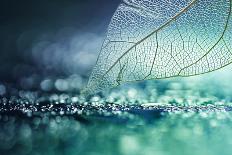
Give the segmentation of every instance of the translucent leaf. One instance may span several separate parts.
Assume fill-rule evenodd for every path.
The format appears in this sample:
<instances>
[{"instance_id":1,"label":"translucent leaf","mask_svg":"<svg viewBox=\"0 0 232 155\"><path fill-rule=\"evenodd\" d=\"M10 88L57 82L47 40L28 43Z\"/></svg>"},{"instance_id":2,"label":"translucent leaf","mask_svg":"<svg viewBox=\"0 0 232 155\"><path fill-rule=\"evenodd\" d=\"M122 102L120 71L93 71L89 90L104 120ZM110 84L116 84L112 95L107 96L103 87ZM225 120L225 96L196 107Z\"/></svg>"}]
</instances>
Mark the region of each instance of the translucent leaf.
<instances>
[{"instance_id":1,"label":"translucent leaf","mask_svg":"<svg viewBox=\"0 0 232 155\"><path fill-rule=\"evenodd\" d=\"M184 76L189 76L201 74L213 71L224 67L232 62L232 23L231 14L232 0L124 0L119 6L113 16L109 26L107 35L104 42L95 67L94 68L85 91L89 93L97 92L107 88L116 86L122 83L136 81Z\"/></svg>"}]
</instances>

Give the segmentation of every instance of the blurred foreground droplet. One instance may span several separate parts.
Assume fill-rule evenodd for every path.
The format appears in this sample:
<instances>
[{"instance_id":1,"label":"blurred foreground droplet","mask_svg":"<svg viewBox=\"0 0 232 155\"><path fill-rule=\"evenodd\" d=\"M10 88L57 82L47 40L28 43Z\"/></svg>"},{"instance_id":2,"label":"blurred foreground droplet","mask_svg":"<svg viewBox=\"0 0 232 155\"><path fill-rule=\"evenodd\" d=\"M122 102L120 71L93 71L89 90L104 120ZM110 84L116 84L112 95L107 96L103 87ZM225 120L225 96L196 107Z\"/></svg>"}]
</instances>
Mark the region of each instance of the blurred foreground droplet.
<instances>
[{"instance_id":1,"label":"blurred foreground droplet","mask_svg":"<svg viewBox=\"0 0 232 155\"><path fill-rule=\"evenodd\" d=\"M0 96L5 94L6 92L6 87L5 86L0 84Z\"/></svg>"}]
</instances>

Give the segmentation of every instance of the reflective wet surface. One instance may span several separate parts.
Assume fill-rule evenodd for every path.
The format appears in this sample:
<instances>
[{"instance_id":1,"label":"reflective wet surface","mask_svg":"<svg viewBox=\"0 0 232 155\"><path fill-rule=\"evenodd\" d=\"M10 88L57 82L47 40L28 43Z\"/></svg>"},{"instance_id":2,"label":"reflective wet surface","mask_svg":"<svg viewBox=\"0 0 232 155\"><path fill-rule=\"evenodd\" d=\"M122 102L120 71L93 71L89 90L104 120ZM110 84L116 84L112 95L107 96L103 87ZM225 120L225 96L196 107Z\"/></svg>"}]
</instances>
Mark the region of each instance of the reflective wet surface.
<instances>
[{"instance_id":1,"label":"reflective wet surface","mask_svg":"<svg viewBox=\"0 0 232 155\"><path fill-rule=\"evenodd\" d=\"M21 155L38 155L42 154L55 155L59 154L74 155L94 155L107 154L111 155L126 154L130 155L133 154L137 155L145 154L149 155L156 154L160 155L179 154L198 154L202 155L209 154L215 155L222 154L231 154L231 148L232 142L231 138L232 120L231 106L229 102L222 104L211 99L215 104L210 103L210 99L198 105L165 104L156 103L134 104L119 104L106 102L102 104L103 98L94 96L91 102L82 102L77 101L78 96L74 97L70 95L66 95L66 100L53 101L51 96L43 97L44 100L38 99L33 102L21 98L1 99L0 114L0 150L1 154L12 155L16 154ZM63 95L56 95L61 99Z\"/></svg>"}]
</instances>

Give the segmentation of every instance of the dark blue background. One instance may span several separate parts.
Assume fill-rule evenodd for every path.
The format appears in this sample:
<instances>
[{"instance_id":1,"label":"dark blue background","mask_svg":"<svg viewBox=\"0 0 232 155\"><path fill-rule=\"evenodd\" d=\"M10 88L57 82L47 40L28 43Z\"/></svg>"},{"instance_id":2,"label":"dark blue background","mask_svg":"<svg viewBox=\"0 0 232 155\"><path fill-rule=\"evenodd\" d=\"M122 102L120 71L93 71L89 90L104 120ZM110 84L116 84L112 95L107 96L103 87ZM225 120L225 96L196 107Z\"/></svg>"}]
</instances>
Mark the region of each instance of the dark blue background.
<instances>
[{"instance_id":1,"label":"dark blue background","mask_svg":"<svg viewBox=\"0 0 232 155\"><path fill-rule=\"evenodd\" d=\"M17 82L19 78L33 74L44 74L44 71L37 67L36 63L26 51L32 48L35 41L41 33L49 34L56 33L63 28L70 27L77 33L86 33L84 32L99 34L104 34L111 17L121 0L1 0L0 3L0 82ZM64 74L62 71L50 69L49 74L60 75ZM64 39L69 37L69 34L64 34ZM22 37L26 32L26 37Z\"/></svg>"}]
</instances>

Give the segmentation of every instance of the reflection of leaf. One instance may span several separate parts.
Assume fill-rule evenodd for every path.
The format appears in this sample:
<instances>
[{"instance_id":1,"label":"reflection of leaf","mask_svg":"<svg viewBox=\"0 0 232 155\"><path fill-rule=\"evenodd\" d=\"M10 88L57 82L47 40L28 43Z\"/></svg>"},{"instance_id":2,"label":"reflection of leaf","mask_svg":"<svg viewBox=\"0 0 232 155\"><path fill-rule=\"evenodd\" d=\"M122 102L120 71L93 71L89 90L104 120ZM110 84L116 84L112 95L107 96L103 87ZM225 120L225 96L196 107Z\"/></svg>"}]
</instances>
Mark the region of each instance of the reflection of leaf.
<instances>
[{"instance_id":1,"label":"reflection of leaf","mask_svg":"<svg viewBox=\"0 0 232 155\"><path fill-rule=\"evenodd\" d=\"M103 45L95 67L91 76L86 90L92 92L103 90L105 88L115 86L125 82L174 77L179 76L190 76L210 72L223 67L231 63L232 59L232 23L231 14L232 0L124 0L115 13L108 28L108 33Z\"/></svg>"}]
</instances>

